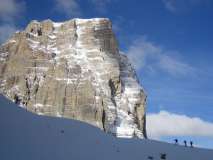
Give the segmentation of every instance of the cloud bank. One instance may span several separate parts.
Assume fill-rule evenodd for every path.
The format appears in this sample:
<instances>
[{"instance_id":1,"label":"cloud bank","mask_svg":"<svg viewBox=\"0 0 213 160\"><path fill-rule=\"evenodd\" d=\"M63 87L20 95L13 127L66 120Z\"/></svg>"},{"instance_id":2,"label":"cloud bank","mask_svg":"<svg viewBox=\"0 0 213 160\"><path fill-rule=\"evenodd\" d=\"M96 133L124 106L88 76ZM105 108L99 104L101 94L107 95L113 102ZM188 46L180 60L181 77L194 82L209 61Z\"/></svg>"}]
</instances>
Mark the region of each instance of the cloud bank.
<instances>
[{"instance_id":1,"label":"cloud bank","mask_svg":"<svg viewBox=\"0 0 213 160\"><path fill-rule=\"evenodd\" d=\"M160 137L167 136L195 136L212 137L213 139L213 124L212 122L208 122L196 117L189 117L185 115L181 115L172 113L165 111L161 111L158 113L148 114L147 117L147 127L148 137L154 139L160 139Z\"/></svg>"}]
</instances>

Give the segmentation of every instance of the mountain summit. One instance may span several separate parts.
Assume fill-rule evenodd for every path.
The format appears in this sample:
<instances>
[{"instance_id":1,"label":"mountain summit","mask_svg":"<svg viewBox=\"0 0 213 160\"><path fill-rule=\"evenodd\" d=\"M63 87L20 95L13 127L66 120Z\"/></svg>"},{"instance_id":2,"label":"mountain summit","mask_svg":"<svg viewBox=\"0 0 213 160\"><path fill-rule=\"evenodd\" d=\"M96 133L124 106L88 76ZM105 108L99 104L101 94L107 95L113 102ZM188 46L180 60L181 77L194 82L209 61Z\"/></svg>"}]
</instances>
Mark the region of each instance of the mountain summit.
<instances>
[{"instance_id":1,"label":"mountain summit","mask_svg":"<svg viewBox=\"0 0 213 160\"><path fill-rule=\"evenodd\" d=\"M94 19L74 19L61 23L57 23L47 20L41 22L33 21L28 25L24 31L17 32L5 43L0 48L0 92L20 106L25 108L30 111L40 115L45 115L59 117L64 117L84 121L118 137L133 137L146 138L145 119L145 114L146 96L137 79L136 73L125 55L121 54L118 48L118 44L112 30L112 26L110 20L105 18L96 18Z\"/></svg>"}]
</instances>

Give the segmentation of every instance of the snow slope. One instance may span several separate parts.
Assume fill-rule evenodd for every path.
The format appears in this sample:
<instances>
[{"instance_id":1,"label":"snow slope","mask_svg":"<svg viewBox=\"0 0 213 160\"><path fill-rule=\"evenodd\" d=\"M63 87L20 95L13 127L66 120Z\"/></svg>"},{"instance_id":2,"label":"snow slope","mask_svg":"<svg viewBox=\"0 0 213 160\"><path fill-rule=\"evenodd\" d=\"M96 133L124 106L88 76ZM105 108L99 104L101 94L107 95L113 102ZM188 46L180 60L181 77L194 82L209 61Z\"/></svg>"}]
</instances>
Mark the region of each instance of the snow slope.
<instances>
[{"instance_id":1,"label":"snow slope","mask_svg":"<svg viewBox=\"0 0 213 160\"><path fill-rule=\"evenodd\" d=\"M160 158L160 153L166 153L168 160L213 160L213 150L200 149L196 148L186 148L182 146L177 146L170 144L150 140L130 139L119 139L109 135L90 125L77 121L58 118L39 116L29 112L20 107L16 107L13 103L1 96L0 97L0 159L3 160L121 160L144 160L148 159L148 156L153 156L155 160Z\"/></svg>"}]
</instances>

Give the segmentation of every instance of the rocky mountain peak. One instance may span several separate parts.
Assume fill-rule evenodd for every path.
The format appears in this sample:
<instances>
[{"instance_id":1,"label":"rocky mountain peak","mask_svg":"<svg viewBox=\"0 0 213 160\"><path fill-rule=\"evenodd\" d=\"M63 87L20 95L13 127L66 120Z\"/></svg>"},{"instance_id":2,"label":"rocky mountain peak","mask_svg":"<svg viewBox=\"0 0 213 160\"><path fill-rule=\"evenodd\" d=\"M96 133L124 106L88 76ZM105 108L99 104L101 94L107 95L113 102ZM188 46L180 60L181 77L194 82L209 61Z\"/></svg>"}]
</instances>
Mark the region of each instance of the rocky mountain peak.
<instances>
[{"instance_id":1,"label":"rocky mountain peak","mask_svg":"<svg viewBox=\"0 0 213 160\"><path fill-rule=\"evenodd\" d=\"M146 137L145 120L145 112L146 96L142 88L138 82L135 72L127 57L119 52L117 40L112 30L112 25L109 19L103 18L96 18L92 19L73 19L68 21L57 23L50 20L46 20L41 22L35 21L31 21L24 31L17 32L5 43L0 48L0 92L7 97L19 105L36 114L69 118L83 121L98 127L107 132L119 137L137 137L141 138Z\"/></svg>"}]
</instances>

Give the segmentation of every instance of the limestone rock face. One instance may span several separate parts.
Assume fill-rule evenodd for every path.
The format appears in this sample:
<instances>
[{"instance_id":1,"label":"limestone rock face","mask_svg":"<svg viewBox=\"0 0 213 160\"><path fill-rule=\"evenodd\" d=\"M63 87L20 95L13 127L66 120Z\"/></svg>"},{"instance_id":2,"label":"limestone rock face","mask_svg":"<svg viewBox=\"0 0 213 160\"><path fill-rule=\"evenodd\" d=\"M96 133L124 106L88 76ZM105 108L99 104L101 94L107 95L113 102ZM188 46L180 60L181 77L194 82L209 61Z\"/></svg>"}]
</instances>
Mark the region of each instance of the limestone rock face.
<instances>
[{"instance_id":1,"label":"limestone rock face","mask_svg":"<svg viewBox=\"0 0 213 160\"><path fill-rule=\"evenodd\" d=\"M94 19L74 19L61 23L57 23L47 20L41 22L33 21L28 25L24 31L17 32L5 43L0 48L0 92L7 97L19 105L36 114L70 118L86 122L100 128L106 132L119 137L137 137L142 138L146 137L145 120L145 112L146 96L142 88L139 84L134 70L128 60L127 57L119 52L118 45L112 30L111 23L108 19L102 18Z\"/></svg>"}]
</instances>

